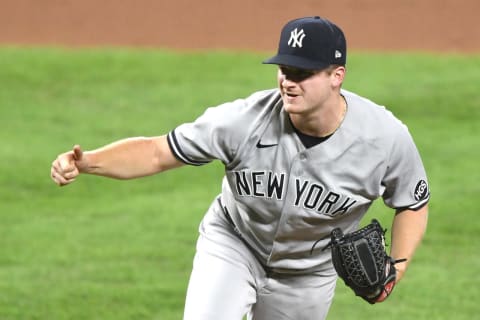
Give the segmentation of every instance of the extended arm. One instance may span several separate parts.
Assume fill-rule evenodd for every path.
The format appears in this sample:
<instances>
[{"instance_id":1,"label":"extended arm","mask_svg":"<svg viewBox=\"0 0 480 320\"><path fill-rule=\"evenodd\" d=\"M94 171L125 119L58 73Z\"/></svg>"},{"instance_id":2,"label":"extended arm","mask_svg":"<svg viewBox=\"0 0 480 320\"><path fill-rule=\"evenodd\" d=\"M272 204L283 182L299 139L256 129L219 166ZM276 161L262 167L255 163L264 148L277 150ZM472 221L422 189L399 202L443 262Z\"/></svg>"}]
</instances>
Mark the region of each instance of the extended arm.
<instances>
[{"instance_id":1,"label":"extended arm","mask_svg":"<svg viewBox=\"0 0 480 320\"><path fill-rule=\"evenodd\" d=\"M183 163L176 159L172 153L168 144L166 136L160 136L156 137L140 137L123 139L95 150L83 152L77 144L72 150L60 155L53 161L51 171L51 177L58 185L62 186L73 182L79 173L85 173L120 179L129 179L152 175L163 171L181 166Z\"/></svg>"}]
</instances>

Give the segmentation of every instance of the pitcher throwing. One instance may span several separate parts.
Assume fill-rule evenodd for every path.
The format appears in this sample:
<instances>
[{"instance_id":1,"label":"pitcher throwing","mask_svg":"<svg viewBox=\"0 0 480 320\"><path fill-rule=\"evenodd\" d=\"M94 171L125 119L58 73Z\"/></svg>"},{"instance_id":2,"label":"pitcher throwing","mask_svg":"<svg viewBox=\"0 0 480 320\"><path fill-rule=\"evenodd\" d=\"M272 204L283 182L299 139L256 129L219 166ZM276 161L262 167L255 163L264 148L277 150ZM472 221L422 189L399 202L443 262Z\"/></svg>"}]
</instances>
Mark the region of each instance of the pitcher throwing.
<instances>
[{"instance_id":1,"label":"pitcher throwing","mask_svg":"<svg viewBox=\"0 0 480 320\"><path fill-rule=\"evenodd\" d=\"M374 200L381 198L387 207L393 209L391 249L389 254L394 259L407 259L395 264L396 278L389 289L402 278L425 231L430 193L422 160L407 127L385 108L342 87L346 71L346 41L342 30L332 22L320 17L306 17L289 21L282 29L277 54L263 63L278 65L277 88L255 92L248 97L207 109L198 119L178 126L165 135L124 139L92 151L83 151L77 144L72 150L58 156L51 166L51 177L60 186L66 185L74 181L79 174L91 174L120 179L131 179L155 174L184 165L201 166L218 159L225 165L225 173L220 194L213 200L200 225L196 253L187 293L184 314L184 320L241 320L245 316L257 320L312 320L325 319L333 298L337 276L329 250L321 250L328 244L331 231L338 227L344 233L354 231ZM375 302L382 302L388 295L381 295Z\"/></svg>"}]
</instances>

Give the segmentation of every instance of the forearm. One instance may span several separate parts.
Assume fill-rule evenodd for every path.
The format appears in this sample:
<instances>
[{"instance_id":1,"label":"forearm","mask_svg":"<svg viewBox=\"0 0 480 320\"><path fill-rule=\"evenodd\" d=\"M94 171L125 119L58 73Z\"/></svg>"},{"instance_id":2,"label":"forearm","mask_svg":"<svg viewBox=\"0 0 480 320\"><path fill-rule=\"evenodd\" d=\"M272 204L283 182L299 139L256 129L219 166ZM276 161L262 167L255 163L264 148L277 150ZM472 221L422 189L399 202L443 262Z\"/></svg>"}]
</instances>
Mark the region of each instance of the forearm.
<instances>
[{"instance_id":1,"label":"forearm","mask_svg":"<svg viewBox=\"0 0 480 320\"><path fill-rule=\"evenodd\" d=\"M418 211L406 210L397 213L393 221L392 229L391 250L390 255L395 259L407 258L407 261L396 264L395 266L397 270L397 283L402 278L407 268L413 257L415 252L423 237L426 230L428 217L428 205L426 205Z\"/></svg>"},{"instance_id":2,"label":"forearm","mask_svg":"<svg viewBox=\"0 0 480 320\"><path fill-rule=\"evenodd\" d=\"M179 165L169 151L165 137L149 138L139 137L120 140L95 150L85 152L84 156L87 166L80 171L86 173L120 179L131 179L151 175Z\"/></svg>"}]
</instances>

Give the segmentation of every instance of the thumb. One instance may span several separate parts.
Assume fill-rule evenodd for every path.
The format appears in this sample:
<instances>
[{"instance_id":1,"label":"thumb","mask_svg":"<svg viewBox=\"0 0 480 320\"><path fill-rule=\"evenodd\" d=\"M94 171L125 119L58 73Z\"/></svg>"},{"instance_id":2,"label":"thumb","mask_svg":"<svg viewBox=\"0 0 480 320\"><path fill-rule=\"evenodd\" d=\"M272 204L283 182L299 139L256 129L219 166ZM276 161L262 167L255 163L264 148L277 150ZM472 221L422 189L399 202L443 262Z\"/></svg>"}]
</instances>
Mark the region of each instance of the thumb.
<instances>
[{"instance_id":1,"label":"thumb","mask_svg":"<svg viewBox=\"0 0 480 320\"><path fill-rule=\"evenodd\" d=\"M83 152L80 146L79 145L75 145L73 148L73 157L75 161L81 161L83 157Z\"/></svg>"}]
</instances>

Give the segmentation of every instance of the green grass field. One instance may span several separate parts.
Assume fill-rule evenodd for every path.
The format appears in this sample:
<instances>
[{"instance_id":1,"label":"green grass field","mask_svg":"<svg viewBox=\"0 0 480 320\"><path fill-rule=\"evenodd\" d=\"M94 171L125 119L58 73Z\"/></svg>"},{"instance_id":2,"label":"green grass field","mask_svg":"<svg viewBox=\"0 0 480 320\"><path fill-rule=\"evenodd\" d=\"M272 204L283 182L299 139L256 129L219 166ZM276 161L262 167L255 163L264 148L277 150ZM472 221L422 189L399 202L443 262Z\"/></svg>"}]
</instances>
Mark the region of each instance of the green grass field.
<instances>
[{"instance_id":1,"label":"green grass field","mask_svg":"<svg viewBox=\"0 0 480 320\"><path fill-rule=\"evenodd\" d=\"M256 90L275 86L275 67L259 64L268 54L217 52L178 53L167 51L112 49L76 50L1 48L0 53L0 242L0 320L62 319L67 320L181 319L185 292L194 251L198 225L211 200L220 190L222 168L218 163L198 168L187 167L161 175L133 181L117 181L82 175L71 187L59 188L49 180L50 165L56 155L79 143L85 149L91 149L123 137L166 133L180 123L194 119L207 107L247 95ZM429 175L432 197L428 232L405 278L387 303L371 306L356 297L340 282L329 319L440 319L472 320L478 316L480 258L478 253L480 221L475 218L480 211L479 137L480 103L480 56L416 54L386 54L353 52L349 58L346 88L386 105L409 126L424 160ZM392 214L377 202L365 219L375 216L389 225Z\"/></svg>"}]
</instances>

